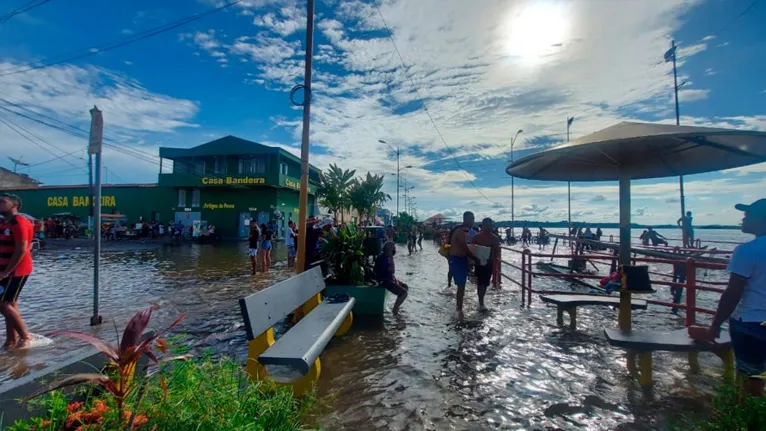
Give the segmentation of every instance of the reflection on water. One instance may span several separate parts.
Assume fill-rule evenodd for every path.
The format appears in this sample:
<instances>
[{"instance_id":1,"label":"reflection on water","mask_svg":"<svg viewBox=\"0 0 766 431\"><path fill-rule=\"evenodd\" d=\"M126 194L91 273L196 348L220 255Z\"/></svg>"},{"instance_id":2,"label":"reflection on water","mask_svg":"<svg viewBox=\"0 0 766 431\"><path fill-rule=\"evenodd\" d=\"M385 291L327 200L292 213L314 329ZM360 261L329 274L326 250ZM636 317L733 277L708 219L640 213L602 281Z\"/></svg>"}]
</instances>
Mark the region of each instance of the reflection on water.
<instances>
[{"instance_id":1,"label":"reflection on water","mask_svg":"<svg viewBox=\"0 0 766 431\"><path fill-rule=\"evenodd\" d=\"M700 357L705 373L688 377L685 355L655 353L655 390L645 394L624 372L624 351L607 346L601 331L616 324L618 311L606 308L580 308L577 333L555 326L556 311L535 299L531 308L521 308L518 287L506 281L501 291L491 289L486 300L493 312L483 315L476 312L475 285L467 286L465 322L458 321L453 313L455 297L444 293L446 260L437 254L436 247L426 240L423 251L408 258L401 249L397 256L397 275L410 286L410 295L397 319L387 310L383 322L357 322L348 336L332 342L322 357L322 374L319 388L333 411L318 420L332 429L615 429L619 424L632 423L631 429L665 428L665 413L698 408L699 390L708 390L718 382L721 368L717 359L704 354ZM267 275L250 276L246 243L214 246L184 245L137 251L112 251L104 255L102 269L101 313L123 325L134 312L154 302L163 306L157 313L157 327L184 312L189 315L179 328L197 353L207 349L244 360L247 349L237 299L288 277L283 246L276 249L278 266ZM92 268L90 252L48 251L38 255L36 271L22 295L21 309L33 332L47 334L57 330L85 330L107 338L115 338L112 324L93 329L87 326L92 309ZM0 383L64 358L80 345L61 339L55 346L18 353L0 353ZM674 329L683 327L683 317L671 315L666 308L654 307L634 313L634 328ZM564 281L536 278L533 282L536 288L570 290ZM714 307L718 297L699 294L699 305ZM669 299L667 289L659 287L654 299ZM702 276L714 281L723 275L712 272ZM505 259L518 260L517 254L504 251Z\"/></svg>"}]
</instances>

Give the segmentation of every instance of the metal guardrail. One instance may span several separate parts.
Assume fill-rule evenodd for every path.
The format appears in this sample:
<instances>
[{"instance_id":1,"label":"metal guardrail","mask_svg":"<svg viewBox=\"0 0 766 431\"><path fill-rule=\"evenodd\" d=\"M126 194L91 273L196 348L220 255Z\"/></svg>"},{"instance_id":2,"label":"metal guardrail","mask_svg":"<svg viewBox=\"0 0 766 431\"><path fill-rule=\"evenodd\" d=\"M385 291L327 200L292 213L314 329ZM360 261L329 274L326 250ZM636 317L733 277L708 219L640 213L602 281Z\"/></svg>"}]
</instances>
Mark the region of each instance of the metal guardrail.
<instances>
[{"instance_id":1,"label":"metal guardrail","mask_svg":"<svg viewBox=\"0 0 766 431\"><path fill-rule=\"evenodd\" d=\"M697 269L706 269L721 270L726 269L726 265L717 263L697 261L693 258L681 259L669 259L633 257L633 262L649 263L673 265L685 265L686 273L686 279L684 283L653 279L651 284L672 287L682 287L686 289L686 303L675 303L664 301L648 299L647 303L655 305L686 310L685 325L695 325L697 313L714 315L716 310L696 305L697 291L704 291L718 293L723 293L725 289L715 286L726 286L727 282L718 282L697 280ZM520 286L522 294L522 305L530 306L532 302L532 294L554 294L563 292L555 290L539 290L534 288L532 282L533 276L544 277L553 277L561 279L603 279L605 276L573 273L568 274L544 272L533 270L532 265L533 258L587 259L603 265L605 261L614 261L618 258L612 255L596 254L579 255L573 254L533 253L529 248L523 251L505 246L500 247L514 253L521 254L521 266L505 260L500 260L501 264L506 265L521 272L521 281L516 280L500 271L500 265L496 268L500 276ZM651 275L673 278L673 275L650 271ZM569 295L590 294L586 292L565 292Z\"/></svg>"}]
</instances>

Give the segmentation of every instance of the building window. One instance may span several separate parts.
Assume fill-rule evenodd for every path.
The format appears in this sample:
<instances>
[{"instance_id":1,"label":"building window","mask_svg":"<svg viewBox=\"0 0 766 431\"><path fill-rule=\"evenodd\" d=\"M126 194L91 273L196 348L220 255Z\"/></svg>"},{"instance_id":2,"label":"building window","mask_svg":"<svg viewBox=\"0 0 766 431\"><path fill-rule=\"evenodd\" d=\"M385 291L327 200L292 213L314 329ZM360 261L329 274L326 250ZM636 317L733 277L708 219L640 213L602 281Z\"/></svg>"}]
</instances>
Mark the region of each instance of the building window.
<instances>
[{"instance_id":1,"label":"building window","mask_svg":"<svg viewBox=\"0 0 766 431\"><path fill-rule=\"evenodd\" d=\"M283 175L288 175L288 165L285 163L280 163L280 173Z\"/></svg>"},{"instance_id":2,"label":"building window","mask_svg":"<svg viewBox=\"0 0 766 431\"><path fill-rule=\"evenodd\" d=\"M198 188L193 188L192 191L191 203L191 207L199 207L200 205L200 189Z\"/></svg>"},{"instance_id":3,"label":"building window","mask_svg":"<svg viewBox=\"0 0 766 431\"><path fill-rule=\"evenodd\" d=\"M178 196L177 202L177 206L182 208L186 206L186 189L184 189L180 188L179 190L178 188L177 198Z\"/></svg>"},{"instance_id":4,"label":"building window","mask_svg":"<svg viewBox=\"0 0 766 431\"><path fill-rule=\"evenodd\" d=\"M249 158L240 158L239 163L239 174L261 174L266 173L266 159L262 157L251 157Z\"/></svg>"},{"instance_id":5,"label":"building window","mask_svg":"<svg viewBox=\"0 0 766 431\"><path fill-rule=\"evenodd\" d=\"M194 174L201 175L205 175L205 161L203 160L196 160L193 162L194 170Z\"/></svg>"},{"instance_id":6,"label":"building window","mask_svg":"<svg viewBox=\"0 0 766 431\"><path fill-rule=\"evenodd\" d=\"M214 160L214 173L217 174L225 174L227 171L226 160L225 156L219 156L221 157L216 157Z\"/></svg>"}]
</instances>

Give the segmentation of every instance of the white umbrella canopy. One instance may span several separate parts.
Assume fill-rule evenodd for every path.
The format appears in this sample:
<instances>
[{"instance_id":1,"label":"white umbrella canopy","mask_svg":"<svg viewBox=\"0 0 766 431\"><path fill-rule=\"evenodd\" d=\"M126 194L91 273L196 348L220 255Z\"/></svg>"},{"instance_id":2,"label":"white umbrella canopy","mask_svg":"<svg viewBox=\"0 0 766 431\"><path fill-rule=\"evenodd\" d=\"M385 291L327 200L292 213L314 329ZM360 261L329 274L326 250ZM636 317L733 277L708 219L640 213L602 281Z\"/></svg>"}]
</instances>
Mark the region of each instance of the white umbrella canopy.
<instances>
[{"instance_id":1,"label":"white umbrella canopy","mask_svg":"<svg viewBox=\"0 0 766 431\"><path fill-rule=\"evenodd\" d=\"M505 171L511 176L530 179L561 181L601 181L618 180L622 175L634 179L644 179L696 174L766 162L766 132L631 122L623 122L572 141L520 159L510 164Z\"/></svg>"},{"instance_id":2,"label":"white umbrella canopy","mask_svg":"<svg viewBox=\"0 0 766 431\"><path fill-rule=\"evenodd\" d=\"M556 181L619 181L620 223L620 236L619 259L621 265L630 265L630 179L643 179L695 174L740 167L758 163L766 162L766 132L642 123L624 122L567 143L517 160L509 164L506 171L511 176L529 179ZM631 309L630 292L621 291L619 320L620 328L629 330Z\"/></svg>"}]
</instances>

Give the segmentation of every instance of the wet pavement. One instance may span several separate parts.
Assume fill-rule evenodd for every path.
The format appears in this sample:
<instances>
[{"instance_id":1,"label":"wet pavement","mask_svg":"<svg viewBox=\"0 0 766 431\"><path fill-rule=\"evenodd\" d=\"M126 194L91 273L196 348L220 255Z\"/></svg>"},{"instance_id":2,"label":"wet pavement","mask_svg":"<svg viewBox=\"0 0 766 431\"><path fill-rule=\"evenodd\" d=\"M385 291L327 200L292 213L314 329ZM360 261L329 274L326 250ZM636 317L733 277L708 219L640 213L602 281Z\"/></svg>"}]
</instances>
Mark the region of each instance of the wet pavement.
<instances>
[{"instance_id":1,"label":"wet pavement","mask_svg":"<svg viewBox=\"0 0 766 431\"><path fill-rule=\"evenodd\" d=\"M555 326L556 310L535 299L531 308L521 308L519 288L506 280L500 290L490 289L487 298L490 314L476 313L475 284L467 285L465 320L454 315L454 296L446 291L446 261L431 242L423 241L424 250L408 258L405 247L397 249L397 276L410 285L410 295L397 318L387 310L381 322L359 322L346 337L332 341L323 355L319 391L329 408L317 420L331 429L441 430L446 429L662 429L670 426L666 416L679 411L693 411L720 380L721 364L713 355L700 354L703 372L695 376L688 375L685 354L655 353L653 391L645 392L625 374L624 351L607 346L602 329L616 326L617 310L585 307L579 310L577 332ZM209 349L214 355L229 355L244 361L246 354L246 341L237 299L290 276L283 263L285 249L277 247L275 261L283 261L267 275L250 276L246 244L183 245L134 250L113 249L103 254L101 314L123 326L132 313L152 303L160 304L155 327L185 311L189 316L178 329L197 354ZM45 335L57 330L87 330L106 338L115 338L111 323L95 329L87 326L92 309L92 254L84 250L50 249L38 254L36 272L22 294L21 309L33 332ZM54 347L0 354L0 383L69 356L79 345L70 340L59 340ZM634 312L634 328L682 329L683 318L651 305L648 310ZM572 290L566 282L538 277L533 282L536 288ZM698 304L715 307L716 297L700 293ZM659 288L652 298L668 300L667 289ZM725 279L725 274L698 273L709 280ZM518 260L518 254L505 251L505 258ZM741 239L729 231L728 238Z\"/></svg>"}]
</instances>

